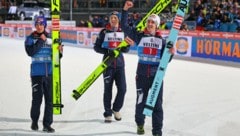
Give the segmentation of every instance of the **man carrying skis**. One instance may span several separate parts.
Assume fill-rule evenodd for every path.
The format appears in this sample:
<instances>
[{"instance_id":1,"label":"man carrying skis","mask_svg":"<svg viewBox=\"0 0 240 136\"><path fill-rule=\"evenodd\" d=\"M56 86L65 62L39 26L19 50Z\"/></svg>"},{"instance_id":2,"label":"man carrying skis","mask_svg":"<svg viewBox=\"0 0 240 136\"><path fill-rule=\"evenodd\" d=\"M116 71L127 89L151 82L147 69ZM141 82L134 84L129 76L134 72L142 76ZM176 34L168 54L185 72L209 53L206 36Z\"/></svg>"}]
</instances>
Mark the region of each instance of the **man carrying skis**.
<instances>
[{"instance_id":1,"label":"man carrying skis","mask_svg":"<svg viewBox=\"0 0 240 136\"><path fill-rule=\"evenodd\" d=\"M124 99L126 91L125 65L124 60L123 54L121 52L127 52L129 51L129 47L125 47L127 48L122 48L119 56L115 59L109 67L105 70L103 74L104 82L104 93L103 97L104 111L103 115L105 118L105 122L109 124L112 120L112 114L114 114L114 116L115 120L120 121L121 119L120 111L124 103ZM131 40L127 36L126 39L124 34L121 30L119 22L120 22L120 15L118 12L114 11L114 12L110 13L109 19L109 23L105 26L105 28L101 30L97 38L94 46L94 50L99 53L104 54L103 59L104 60L107 56L114 57L115 53L114 55L113 49L117 48L120 43L125 39L126 41L129 45L133 45L135 43ZM114 80L117 87L117 93L112 106L112 92Z\"/></svg>"},{"instance_id":2,"label":"man carrying skis","mask_svg":"<svg viewBox=\"0 0 240 136\"><path fill-rule=\"evenodd\" d=\"M29 36L26 37L25 44L25 48L27 55L31 57L32 58L31 69L32 92L32 102L30 115L32 120L31 129L35 131L39 130L38 129L38 122L40 114L40 108L42 103L42 99L44 95L45 105L43 120L43 131L51 133L55 132L55 131L51 126L51 125L53 121L53 116L52 93L52 57L52 50L51 43L52 45L52 40L51 40L48 32L46 32L47 23L46 18L42 16L37 16L39 17L36 17L34 25L35 25L36 30L32 32ZM59 46L59 50L60 50L62 54L62 46Z\"/></svg>"},{"instance_id":3,"label":"man carrying skis","mask_svg":"<svg viewBox=\"0 0 240 136\"><path fill-rule=\"evenodd\" d=\"M137 134L142 135L146 132L144 130L145 116L143 112L149 90L152 85L155 76L166 42L161 36L158 28L160 24L160 19L158 15L154 14L149 16L146 23L146 27L143 31L139 32L134 28L129 26L127 21L128 13L129 8L133 7L133 2L129 0L125 2L122 12L121 27L125 34L135 41L136 45L138 45L138 54L139 58L136 75L136 82L137 96L135 114L135 121L137 125ZM152 119L152 134L155 136L162 136L163 116L162 100L163 94L163 86L161 86L157 101L155 106L153 110ZM173 55L174 49L172 47L170 50Z\"/></svg>"}]
</instances>

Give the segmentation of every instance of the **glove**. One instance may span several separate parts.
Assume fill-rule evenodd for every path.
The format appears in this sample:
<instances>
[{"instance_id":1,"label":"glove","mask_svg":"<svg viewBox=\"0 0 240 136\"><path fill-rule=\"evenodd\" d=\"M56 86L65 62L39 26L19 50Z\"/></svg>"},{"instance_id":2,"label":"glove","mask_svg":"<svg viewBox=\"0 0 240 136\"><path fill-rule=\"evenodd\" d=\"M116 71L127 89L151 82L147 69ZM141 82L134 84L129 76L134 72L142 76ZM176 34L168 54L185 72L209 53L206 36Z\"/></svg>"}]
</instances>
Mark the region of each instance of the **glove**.
<instances>
[{"instance_id":1,"label":"glove","mask_svg":"<svg viewBox=\"0 0 240 136\"><path fill-rule=\"evenodd\" d=\"M172 44L175 44L171 41L170 40L167 44L167 48L171 48L175 45Z\"/></svg>"},{"instance_id":2,"label":"glove","mask_svg":"<svg viewBox=\"0 0 240 136\"><path fill-rule=\"evenodd\" d=\"M120 51L123 52L128 52L129 49L128 48L129 44L127 47L121 47Z\"/></svg>"},{"instance_id":3,"label":"glove","mask_svg":"<svg viewBox=\"0 0 240 136\"><path fill-rule=\"evenodd\" d=\"M107 55L111 57L114 57L115 55L114 50L108 50L108 51Z\"/></svg>"},{"instance_id":4,"label":"glove","mask_svg":"<svg viewBox=\"0 0 240 136\"><path fill-rule=\"evenodd\" d=\"M52 39L48 38L46 38L46 44L51 45L52 43Z\"/></svg>"}]
</instances>

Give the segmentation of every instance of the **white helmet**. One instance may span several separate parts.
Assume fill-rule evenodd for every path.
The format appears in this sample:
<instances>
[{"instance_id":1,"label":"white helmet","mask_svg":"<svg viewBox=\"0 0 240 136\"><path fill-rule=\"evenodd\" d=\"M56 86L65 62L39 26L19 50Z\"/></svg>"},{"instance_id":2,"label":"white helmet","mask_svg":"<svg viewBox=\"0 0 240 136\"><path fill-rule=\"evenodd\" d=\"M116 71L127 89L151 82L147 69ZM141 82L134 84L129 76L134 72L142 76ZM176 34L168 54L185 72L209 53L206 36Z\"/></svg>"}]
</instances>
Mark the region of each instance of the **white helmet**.
<instances>
[{"instance_id":1,"label":"white helmet","mask_svg":"<svg viewBox=\"0 0 240 136\"><path fill-rule=\"evenodd\" d=\"M147 21L150 20L154 21L157 27L159 27L160 23L160 17L156 14L152 14L148 17Z\"/></svg>"}]
</instances>

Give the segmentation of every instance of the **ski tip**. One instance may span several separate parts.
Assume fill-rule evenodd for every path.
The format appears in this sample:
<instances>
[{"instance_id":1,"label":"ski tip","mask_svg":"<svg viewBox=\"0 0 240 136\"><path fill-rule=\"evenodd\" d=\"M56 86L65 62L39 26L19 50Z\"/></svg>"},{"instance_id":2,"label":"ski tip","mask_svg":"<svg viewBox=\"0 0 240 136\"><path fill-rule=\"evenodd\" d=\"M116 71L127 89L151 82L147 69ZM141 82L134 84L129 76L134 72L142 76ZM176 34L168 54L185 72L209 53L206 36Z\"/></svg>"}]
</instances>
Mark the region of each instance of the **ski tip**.
<instances>
[{"instance_id":1,"label":"ski tip","mask_svg":"<svg viewBox=\"0 0 240 136\"><path fill-rule=\"evenodd\" d=\"M76 100L78 100L78 97L74 94L72 94L72 97Z\"/></svg>"},{"instance_id":2,"label":"ski tip","mask_svg":"<svg viewBox=\"0 0 240 136\"><path fill-rule=\"evenodd\" d=\"M54 115L61 115L63 113L61 112L53 112Z\"/></svg>"},{"instance_id":3,"label":"ski tip","mask_svg":"<svg viewBox=\"0 0 240 136\"><path fill-rule=\"evenodd\" d=\"M150 117L152 116L152 113L153 111L149 109L144 109L143 114Z\"/></svg>"},{"instance_id":4,"label":"ski tip","mask_svg":"<svg viewBox=\"0 0 240 136\"><path fill-rule=\"evenodd\" d=\"M72 97L76 100L78 100L81 95L78 91L77 93L77 90L73 90L73 92Z\"/></svg>"},{"instance_id":5,"label":"ski tip","mask_svg":"<svg viewBox=\"0 0 240 136\"><path fill-rule=\"evenodd\" d=\"M53 113L54 115L58 115L62 114L62 108L65 106L62 104L53 104Z\"/></svg>"}]
</instances>

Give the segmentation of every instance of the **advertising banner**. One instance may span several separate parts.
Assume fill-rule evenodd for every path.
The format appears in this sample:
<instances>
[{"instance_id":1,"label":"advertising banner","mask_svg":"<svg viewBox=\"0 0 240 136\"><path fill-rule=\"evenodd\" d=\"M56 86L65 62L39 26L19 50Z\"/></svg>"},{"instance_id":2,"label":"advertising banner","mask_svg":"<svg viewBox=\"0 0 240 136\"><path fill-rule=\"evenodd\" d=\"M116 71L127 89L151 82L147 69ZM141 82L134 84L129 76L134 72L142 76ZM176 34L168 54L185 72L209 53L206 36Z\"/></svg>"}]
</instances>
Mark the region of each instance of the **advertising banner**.
<instances>
[{"instance_id":1,"label":"advertising banner","mask_svg":"<svg viewBox=\"0 0 240 136\"><path fill-rule=\"evenodd\" d=\"M192 56L195 57L208 58L220 60L232 61L236 62L240 62L240 41L236 39L215 38L211 38L203 37L205 38L194 37L193 40L192 52Z\"/></svg>"},{"instance_id":2,"label":"advertising banner","mask_svg":"<svg viewBox=\"0 0 240 136\"><path fill-rule=\"evenodd\" d=\"M25 28L17 28L17 38L21 39L25 39L25 34L26 36L25 32Z\"/></svg>"},{"instance_id":3,"label":"advertising banner","mask_svg":"<svg viewBox=\"0 0 240 136\"><path fill-rule=\"evenodd\" d=\"M93 47L96 41L96 39L98 36L99 32L91 32L91 39L90 46L92 46Z\"/></svg>"},{"instance_id":4,"label":"advertising banner","mask_svg":"<svg viewBox=\"0 0 240 136\"><path fill-rule=\"evenodd\" d=\"M192 37L188 36L178 36L177 40L176 41L174 46L175 48L175 55L181 56L185 56L190 57L191 55L191 51ZM164 39L167 39L168 37L168 35L162 35Z\"/></svg>"},{"instance_id":5,"label":"advertising banner","mask_svg":"<svg viewBox=\"0 0 240 136\"><path fill-rule=\"evenodd\" d=\"M89 44L89 39L87 38L88 36L88 32L84 31L78 31L77 34L77 42L78 40L77 44L81 46L88 46Z\"/></svg>"},{"instance_id":6,"label":"advertising banner","mask_svg":"<svg viewBox=\"0 0 240 136\"><path fill-rule=\"evenodd\" d=\"M240 62L240 33L215 32L195 31L180 31L177 39L175 43L175 55L187 57L191 57L208 58L218 60ZM72 27L61 27L61 39L66 45L78 47L84 47L91 48L93 47L97 37L102 28L94 28ZM14 24L13 25L9 24L0 24L0 37L11 38L16 38L23 39L27 36L31 34L33 30L32 26L28 25ZM170 30L161 30L161 34L163 38L167 38ZM136 45L129 48L133 51L136 51L137 47ZM51 30L51 26L49 26L48 29Z\"/></svg>"},{"instance_id":7,"label":"advertising banner","mask_svg":"<svg viewBox=\"0 0 240 136\"><path fill-rule=\"evenodd\" d=\"M61 36L62 41L65 42L75 44L77 45L77 31L71 30L61 30L60 34Z\"/></svg>"},{"instance_id":8,"label":"advertising banner","mask_svg":"<svg viewBox=\"0 0 240 136\"><path fill-rule=\"evenodd\" d=\"M12 37L12 39L14 35L13 31L13 27L2 27L2 37L8 38Z\"/></svg>"}]
</instances>

